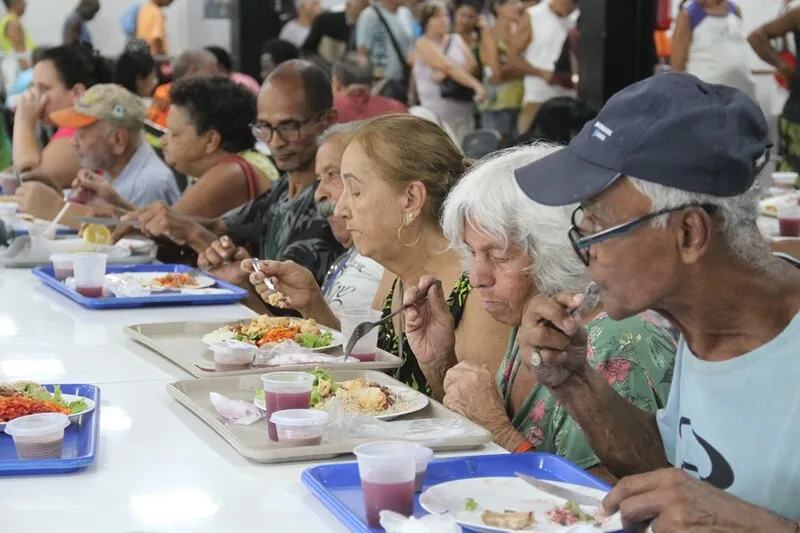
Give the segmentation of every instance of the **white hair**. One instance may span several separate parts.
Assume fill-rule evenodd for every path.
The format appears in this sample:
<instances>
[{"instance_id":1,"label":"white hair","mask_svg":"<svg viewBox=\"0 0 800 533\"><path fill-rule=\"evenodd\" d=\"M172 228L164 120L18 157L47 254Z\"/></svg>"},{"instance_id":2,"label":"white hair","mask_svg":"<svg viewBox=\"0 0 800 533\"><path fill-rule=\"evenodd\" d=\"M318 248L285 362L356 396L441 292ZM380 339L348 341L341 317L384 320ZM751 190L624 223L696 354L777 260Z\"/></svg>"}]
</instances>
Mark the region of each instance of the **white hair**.
<instances>
[{"instance_id":1,"label":"white hair","mask_svg":"<svg viewBox=\"0 0 800 533\"><path fill-rule=\"evenodd\" d=\"M631 177L627 178L640 192L650 200L652 212L689 205L711 205L716 208L715 215L722 220L717 232L739 262L747 266L763 270L770 268L772 256L769 248L757 225L759 213L758 203L759 193L757 185L741 195L730 197L721 197L698 193L689 192L645 181ZM665 227L668 219L667 215L654 219L652 227Z\"/></svg>"},{"instance_id":2,"label":"white hair","mask_svg":"<svg viewBox=\"0 0 800 533\"><path fill-rule=\"evenodd\" d=\"M530 272L539 292L546 295L553 295L560 292L583 292L588 282L586 268L573 251L567 235L571 222L570 216L576 206L548 207L530 200L515 182L514 171L558 150L558 146L541 143L530 146L509 149L483 159L458 181L445 200L441 222L444 233L453 248L469 258L464 241L464 225L468 223L478 232L501 239L505 247L512 245L520 248L531 260Z\"/></svg>"}]
</instances>

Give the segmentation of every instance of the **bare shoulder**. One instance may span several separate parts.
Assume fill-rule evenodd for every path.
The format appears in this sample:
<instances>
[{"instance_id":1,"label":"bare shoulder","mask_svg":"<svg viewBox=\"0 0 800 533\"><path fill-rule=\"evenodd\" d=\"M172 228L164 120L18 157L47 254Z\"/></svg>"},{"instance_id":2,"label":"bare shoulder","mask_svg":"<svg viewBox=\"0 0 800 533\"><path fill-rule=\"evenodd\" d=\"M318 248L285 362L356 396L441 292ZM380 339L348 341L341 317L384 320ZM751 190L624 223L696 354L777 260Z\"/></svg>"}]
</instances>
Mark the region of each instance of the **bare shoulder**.
<instances>
[{"instance_id":1,"label":"bare shoulder","mask_svg":"<svg viewBox=\"0 0 800 533\"><path fill-rule=\"evenodd\" d=\"M459 361L467 360L480 365L487 365L490 371L495 374L505 355L511 332L511 328L494 320L485 310L481 302L480 294L473 290L467 297L463 314L456 332L456 353Z\"/></svg>"}]
</instances>

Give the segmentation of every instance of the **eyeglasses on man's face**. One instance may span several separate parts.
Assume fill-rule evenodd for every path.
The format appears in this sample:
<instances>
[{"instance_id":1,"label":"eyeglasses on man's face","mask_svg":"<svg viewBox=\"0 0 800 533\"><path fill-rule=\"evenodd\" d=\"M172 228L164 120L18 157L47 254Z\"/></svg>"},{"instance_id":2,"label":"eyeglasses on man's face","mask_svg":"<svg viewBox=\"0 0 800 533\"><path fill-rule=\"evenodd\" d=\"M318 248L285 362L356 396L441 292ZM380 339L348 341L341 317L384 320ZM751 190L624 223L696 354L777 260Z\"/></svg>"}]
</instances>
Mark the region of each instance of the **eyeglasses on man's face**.
<instances>
[{"instance_id":1,"label":"eyeglasses on man's face","mask_svg":"<svg viewBox=\"0 0 800 533\"><path fill-rule=\"evenodd\" d=\"M653 212L630 221L590 235L585 234L581 229L584 219L584 207L578 206L573 213L571 219L571 227L568 232L568 236L574 251L582 262L588 267L590 263L590 247L612 238L626 236L647 222L657 217L691 208L699 208L710 214L714 213L718 207L711 204L688 204L677 207L669 208Z\"/></svg>"},{"instance_id":2,"label":"eyeglasses on man's face","mask_svg":"<svg viewBox=\"0 0 800 533\"><path fill-rule=\"evenodd\" d=\"M268 122L264 121L256 121L250 124L252 134L256 140L266 143L270 143L275 133L285 142L294 142L299 140L302 136L302 128L318 120L324 115L325 109L304 120L285 120L274 126Z\"/></svg>"}]
</instances>

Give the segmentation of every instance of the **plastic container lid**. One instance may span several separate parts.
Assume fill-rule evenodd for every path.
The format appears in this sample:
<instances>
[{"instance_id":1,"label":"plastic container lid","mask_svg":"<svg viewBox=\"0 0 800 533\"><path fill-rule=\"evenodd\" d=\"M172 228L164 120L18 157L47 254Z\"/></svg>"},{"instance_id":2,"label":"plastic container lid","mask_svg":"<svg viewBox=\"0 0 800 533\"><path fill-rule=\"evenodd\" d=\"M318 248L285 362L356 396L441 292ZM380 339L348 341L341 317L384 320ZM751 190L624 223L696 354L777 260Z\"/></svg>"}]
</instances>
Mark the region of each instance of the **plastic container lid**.
<instances>
[{"instance_id":1,"label":"plastic container lid","mask_svg":"<svg viewBox=\"0 0 800 533\"><path fill-rule=\"evenodd\" d=\"M430 461L434 460L434 452L429 448L424 446L418 445L417 451L415 457L416 464L418 470L424 469Z\"/></svg>"},{"instance_id":2,"label":"plastic container lid","mask_svg":"<svg viewBox=\"0 0 800 533\"><path fill-rule=\"evenodd\" d=\"M249 355L254 352L258 351L258 347L251 344L231 339L216 343L210 344L208 349L216 354L217 353L231 355Z\"/></svg>"},{"instance_id":3,"label":"plastic container lid","mask_svg":"<svg viewBox=\"0 0 800 533\"><path fill-rule=\"evenodd\" d=\"M274 412L270 417L270 421L278 426L297 427L321 426L326 424L329 420L329 416L327 412L322 411L315 409L293 409Z\"/></svg>"},{"instance_id":4,"label":"plastic container lid","mask_svg":"<svg viewBox=\"0 0 800 533\"><path fill-rule=\"evenodd\" d=\"M20 417L12 420L6 423L5 433L15 437L34 437L47 435L59 432L70 425L70 420L66 415L59 413L41 413Z\"/></svg>"}]
</instances>

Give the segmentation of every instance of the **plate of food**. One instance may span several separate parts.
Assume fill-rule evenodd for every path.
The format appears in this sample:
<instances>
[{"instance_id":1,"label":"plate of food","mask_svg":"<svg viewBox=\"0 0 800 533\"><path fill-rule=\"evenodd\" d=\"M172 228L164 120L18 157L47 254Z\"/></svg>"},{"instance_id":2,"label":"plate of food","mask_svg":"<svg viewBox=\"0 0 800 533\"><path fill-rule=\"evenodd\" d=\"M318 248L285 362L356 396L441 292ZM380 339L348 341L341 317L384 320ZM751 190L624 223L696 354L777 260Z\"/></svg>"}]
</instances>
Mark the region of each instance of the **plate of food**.
<instances>
[{"instance_id":1,"label":"plate of food","mask_svg":"<svg viewBox=\"0 0 800 533\"><path fill-rule=\"evenodd\" d=\"M202 340L205 344L209 345L228 340L236 340L249 343L261 348L288 340L292 340L302 347L314 351L324 351L342 345L344 339L341 333L319 325L312 319L305 319L281 317L272 317L268 315L261 315L248 322L240 322L224 326L204 336Z\"/></svg>"},{"instance_id":2,"label":"plate of food","mask_svg":"<svg viewBox=\"0 0 800 533\"><path fill-rule=\"evenodd\" d=\"M424 409L428 404L428 398L423 394L408 388L381 385L359 378L337 383L333 381L330 374L327 370L318 368L310 372L317 378L312 389L311 400L311 407L315 409L326 410L331 400L335 398L339 401L345 411L370 415L380 420L389 420ZM266 410L264 391L258 390L253 403L262 410Z\"/></svg>"},{"instance_id":3,"label":"plate of food","mask_svg":"<svg viewBox=\"0 0 800 533\"><path fill-rule=\"evenodd\" d=\"M62 394L59 385L54 385L52 393L40 384L32 382L19 382L15 383L0 384L0 431L5 429L6 422L26 415L42 413L60 413L68 415L71 421L75 421L79 417L95 409L95 404L93 400L79 396Z\"/></svg>"},{"instance_id":4,"label":"plate of food","mask_svg":"<svg viewBox=\"0 0 800 533\"><path fill-rule=\"evenodd\" d=\"M208 276L193 276L189 274L181 273L143 272L134 272L126 274L152 291L167 290L202 289L213 287L216 283L216 280Z\"/></svg>"},{"instance_id":5,"label":"plate of food","mask_svg":"<svg viewBox=\"0 0 800 533\"><path fill-rule=\"evenodd\" d=\"M570 526L582 525L593 526L604 532L621 531L622 525L618 514L608 518L599 518L598 509L579 505L538 490L521 479L510 477L484 477L452 481L430 487L419 497L420 505L427 511L434 514L449 512L462 527L481 533L512 533L516 531L543 533L560 532ZM551 482L556 485L602 500L607 494L600 490L568 483Z\"/></svg>"}]
</instances>

